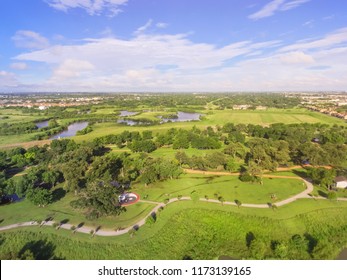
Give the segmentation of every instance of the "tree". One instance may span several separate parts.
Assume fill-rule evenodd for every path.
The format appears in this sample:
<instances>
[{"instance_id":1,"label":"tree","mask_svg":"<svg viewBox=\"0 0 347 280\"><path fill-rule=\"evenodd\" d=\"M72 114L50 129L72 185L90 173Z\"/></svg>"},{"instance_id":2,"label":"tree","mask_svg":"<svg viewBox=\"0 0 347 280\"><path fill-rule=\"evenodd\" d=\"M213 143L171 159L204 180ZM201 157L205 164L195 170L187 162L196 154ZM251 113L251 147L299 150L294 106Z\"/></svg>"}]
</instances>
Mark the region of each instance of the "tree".
<instances>
[{"instance_id":1,"label":"tree","mask_svg":"<svg viewBox=\"0 0 347 280\"><path fill-rule=\"evenodd\" d=\"M336 176L336 171L333 169L327 169L322 167L320 168L310 168L307 173L312 180L314 184L317 184L325 187L329 189L333 183Z\"/></svg>"},{"instance_id":2,"label":"tree","mask_svg":"<svg viewBox=\"0 0 347 280\"><path fill-rule=\"evenodd\" d=\"M267 249L266 245L263 240L256 238L255 239L251 241L249 249L250 249L250 254L251 258L258 260L261 260L265 258L265 256Z\"/></svg>"},{"instance_id":3,"label":"tree","mask_svg":"<svg viewBox=\"0 0 347 280\"><path fill-rule=\"evenodd\" d=\"M49 128L54 128L59 126L58 122L54 119L50 119L52 120L49 120L48 125Z\"/></svg>"},{"instance_id":4,"label":"tree","mask_svg":"<svg viewBox=\"0 0 347 280\"><path fill-rule=\"evenodd\" d=\"M118 215L125 210L119 203L118 198L120 191L109 183L105 182L98 180L100 181L94 181L89 183L85 189L81 191L79 199L71 202L71 206L75 208L79 208L86 209L86 218L92 220L96 219L102 216Z\"/></svg>"},{"instance_id":5,"label":"tree","mask_svg":"<svg viewBox=\"0 0 347 280\"><path fill-rule=\"evenodd\" d=\"M242 204L240 200L235 200L235 202L238 207L239 208Z\"/></svg>"},{"instance_id":6,"label":"tree","mask_svg":"<svg viewBox=\"0 0 347 280\"><path fill-rule=\"evenodd\" d=\"M334 191L329 191L327 197L329 200L337 200L337 193Z\"/></svg>"},{"instance_id":7,"label":"tree","mask_svg":"<svg viewBox=\"0 0 347 280\"><path fill-rule=\"evenodd\" d=\"M181 166L184 164L189 164L190 162L190 160L186 153L184 152L179 151L179 153L178 151L175 155L175 160L176 158Z\"/></svg>"},{"instance_id":8,"label":"tree","mask_svg":"<svg viewBox=\"0 0 347 280\"><path fill-rule=\"evenodd\" d=\"M53 196L50 190L49 190L42 188L31 188L27 191L26 196L26 198L34 204L40 207L45 207L45 206L53 201Z\"/></svg>"},{"instance_id":9,"label":"tree","mask_svg":"<svg viewBox=\"0 0 347 280\"><path fill-rule=\"evenodd\" d=\"M42 178L43 182L50 184L53 188L55 185L58 181L61 175L60 172L56 171L44 171L46 172L42 173Z\"/></svg>"}]
</instances>

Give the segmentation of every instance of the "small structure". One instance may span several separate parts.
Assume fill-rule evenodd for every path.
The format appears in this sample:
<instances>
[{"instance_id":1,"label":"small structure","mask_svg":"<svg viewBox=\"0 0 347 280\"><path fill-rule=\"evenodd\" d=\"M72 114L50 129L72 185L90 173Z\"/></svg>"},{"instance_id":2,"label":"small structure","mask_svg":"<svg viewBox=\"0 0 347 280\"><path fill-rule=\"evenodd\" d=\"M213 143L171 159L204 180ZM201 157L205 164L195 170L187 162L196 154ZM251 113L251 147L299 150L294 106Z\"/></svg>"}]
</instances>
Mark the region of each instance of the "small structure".
<instances>
[{"instance_id":1,"label":"small structure","mask_svg":"<svg viewBox=\"0 0 347 280\"><path fill-rule=\"evenodd\" d=\"M126 192L120 195L119 194L118 200L121 205L122 206L126 206L137 203L139 201L140 197L139 195L135 193Z\"/></svg>"},{"instance_id":2,"label":"small structure","mask_svg":"<svg viewBox=\"0 0 347 280\"><path fill-rule=\"evenodd\" d=\"M347 189L347 178L342 176L337 176L339 177L336 177L334 181L335 181L335 186L336 188L340 188Z\"/></svg>"}]
</instances>

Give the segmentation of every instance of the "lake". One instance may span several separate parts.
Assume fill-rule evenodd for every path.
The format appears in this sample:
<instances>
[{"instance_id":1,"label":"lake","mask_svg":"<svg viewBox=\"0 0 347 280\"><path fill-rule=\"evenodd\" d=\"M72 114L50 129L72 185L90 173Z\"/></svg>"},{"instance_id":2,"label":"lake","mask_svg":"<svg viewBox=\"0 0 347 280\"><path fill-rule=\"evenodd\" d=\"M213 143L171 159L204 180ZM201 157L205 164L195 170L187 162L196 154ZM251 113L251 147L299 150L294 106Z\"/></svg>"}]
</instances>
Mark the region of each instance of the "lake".
<instances>
[{"instance_id":1,"label":"lake","mask_svg":"<svg viewBox=\"0 0 347 280\"><path fill-rule=\"evenodd\" d=\"M138 112L131 112L126 110L122 110L121 112L120 110L120 115L119 116L123 117L128 116L132 116L138 114Z\"/></svg>"},{"instance_id":2,"label":"lake","mask_svg":"<svg viewBox=\"0 0 347 280\"><path fill-rule=\"evenodd\" d=\"M179 111L177 115L178 117L179 118L165 119L163 117L162 121L165 122L171 121L172 122L180 122L195 121L199 121L200 119L201 114L197 113L191 113L181 112Z\"/></svg>"},{"instance_id":3,"label":"lake","mask_svg":"<svg viewBox=\"0 0 347 280\"><path fill-rule=\"evenodd\" d=\"M150 123L140 122L142 121L128 120L124 119L121 119L117 120L117 123L124 124L131 126L138 125L150 125Z\"/></svg>"},{"instance_id":4,"label":"lake","mask_svg":"<svg viewBox=\"0 0 347 280\"><path fill-rule=\"evenodd\" d=\"M81 130L87 127L88 126L88 122L77 122L70 125L69 125L67 129L55 135L48 139L50 139L50 140L62 138L71 137L76 135L77 131Z\"/></svg>"},{"instance_id":5,"label":"lake","mask_svg":"<svg viewBox=\"0 0 347 280\"><path fill-rule=\"evenodd\" d=\"M48 122L49 122L47 119L46 121L36 122L35 125L39 128L37 129L48 127Z\"/></svg>"}]
</instances>

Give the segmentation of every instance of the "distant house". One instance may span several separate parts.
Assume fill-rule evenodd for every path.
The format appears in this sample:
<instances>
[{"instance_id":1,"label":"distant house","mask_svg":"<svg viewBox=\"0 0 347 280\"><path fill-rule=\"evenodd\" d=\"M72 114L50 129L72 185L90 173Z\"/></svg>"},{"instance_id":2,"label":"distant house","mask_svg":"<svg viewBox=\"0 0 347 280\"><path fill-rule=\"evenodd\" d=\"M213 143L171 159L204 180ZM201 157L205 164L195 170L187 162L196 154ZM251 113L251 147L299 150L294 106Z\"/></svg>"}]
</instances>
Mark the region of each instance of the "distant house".
<instances>
[{"instance_id":1,"label":"distant house","mask_svg":"<svg viewBox=\"0 0 347 280\"><path fill-rule=\"evenodd\" d=\"M334 181L335 181L335 185L338 189L339 188L347 189L347 178L342 176L337 176L339 177L336 177Z\"/></svg>"}]
</instances>

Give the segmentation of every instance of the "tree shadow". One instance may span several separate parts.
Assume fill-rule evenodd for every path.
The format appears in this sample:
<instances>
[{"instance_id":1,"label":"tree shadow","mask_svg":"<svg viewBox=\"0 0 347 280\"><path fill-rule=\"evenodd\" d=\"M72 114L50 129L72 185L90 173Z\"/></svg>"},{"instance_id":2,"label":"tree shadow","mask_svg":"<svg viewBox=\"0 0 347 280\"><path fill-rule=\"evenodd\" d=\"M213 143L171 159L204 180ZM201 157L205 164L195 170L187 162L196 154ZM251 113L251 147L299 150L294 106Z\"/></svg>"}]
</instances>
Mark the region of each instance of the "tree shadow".
<instances>
[{"instance_id":1,"label":"tree shadow","mask_svg":"<svg viewBox=\"0 0 347 280\"><path fill-rule=\"evenodd\" d=\"M34 259L37 260L46 260L59 259L54 255L54 251L56 247L54 244L45 240L40 240L36 241L31 241L25 244L23 247L20 251L18 255L20 259L25 259L29 256Z\"/></svg>"},{"instance_id":2,"label":"tree shadow","mask_svg":"<svg viewBox=\"0 0 347 280\"><path fill-rule=\"evenodd\" d=\"M154 221L158 220L157 219L157 214L154 212L153 212L150 214Z\"/></svg>"},{"instance_id":3,"label":"tree shadow","mask_svg":"<svg viewBox=\"0 0 347 280\"><path fill-rule=\"evenodd\" d=\"M99 226L95 229L95 233L96 233L103 227Z\"/></svg>"},{"instance_id":4,"label":"tree shadow","mask_svg":"<svg viewBox=\"0 0 347 280\"><path fill-rule=\"evenodd\" d=\"M69 222L69 219L64 219L60 221L60 223L61 225L66 224Z\"/></svg>"},{"instance_id":5,"label":"tree shadow","mask_svg":"<svg viewBox=\"0 0 347 280\"><path fill-rule=\"evenodd\" d=\"M76 227L76 229L82 228L83 227L85 223L83 222L79 223Z\"/></svg>"},{"instance_id":6,"label":"tree shadow","mask_svg":"<svg viewBox=\"0 0 347 280\"><path fill-rule=\"evenodd\" d=\"M304 236L307 241L308 239L308 253L311 254L313 253L314 249L317 245L318 244L318 240L310 234L309 233L305 233Z\"/></svg>"},{"instance_id":7,"label":"tree shadow","mask_svg":"<svg viewBox=\"0 0 347 280\"><path fill-rule=\"evenodd\" d=\"M58 201L64 197L65 197L66 193L66 191L62 188L58 188L52 191L54 192L52 192L53 198L53 202L57 202Z\"/></svg>"},{"instance_id":8,"label":"tree shadow","mask_svg":"<svg viewBox=\"0 0 347 280\"><path fill-rule=\"evenodd\" d=\"M296 175L302 178L307 178L307 173L304 171L297 170L293 169L292 172Z\"/></svg>"},{"instance_id":9,"label":"tree shadow","mask_svg":"<svg viewBox=\"0 0 347 280\"><path fill-rule=\"evenodd\" d=\"M5 171L5 175L7 179L9 179L13 177L17 174L24 171L26 169L22 167L21 168L15 167L17 168L12 168Z\"/></svg>"},{"instance_id":10,"label":"tree shadow","mask_svg":"<svg viewBox=\"0 0 347 280\"><path fill-rule=\"evenodd\" d=\"M255 240L255 236L253 232L249 232L247 233L245 239L246 237L246 246L249 248L253 240Z\"/></svg>"},{"instance_id":11,"label":"tree shadow","mask_svg":"<svg viewBox=\"0 0 347 280\"><path fill-rule=\"evenodd\" d=\"M327 198L328 197L327 193L323 192L325 191L318 190L319 197L320 196Z\"/></svg>"}]
</instances>

